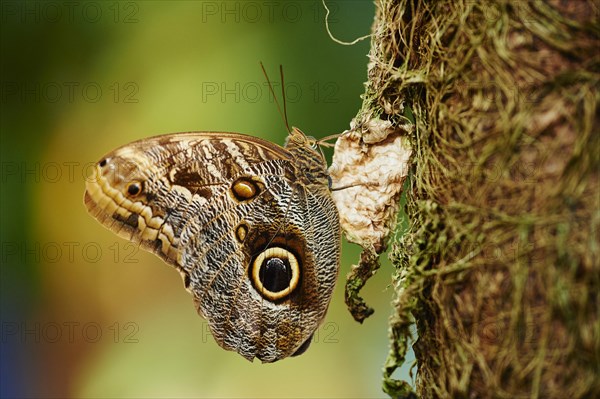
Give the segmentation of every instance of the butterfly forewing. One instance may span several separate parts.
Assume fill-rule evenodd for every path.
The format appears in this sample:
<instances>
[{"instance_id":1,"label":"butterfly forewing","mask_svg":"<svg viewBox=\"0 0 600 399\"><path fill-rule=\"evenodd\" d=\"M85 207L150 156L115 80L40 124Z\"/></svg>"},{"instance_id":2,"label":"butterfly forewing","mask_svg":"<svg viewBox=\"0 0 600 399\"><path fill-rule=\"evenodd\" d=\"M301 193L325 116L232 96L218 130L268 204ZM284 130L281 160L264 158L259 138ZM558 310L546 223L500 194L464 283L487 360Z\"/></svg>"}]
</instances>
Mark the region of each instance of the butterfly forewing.
<instances>
[{"instance_id":1,"label":"butterfly forewing","mask_svg":"<svg viewBox=\"0 0 600 399\"><path fill-rule=\"evenodd\" d=\"M87 181L85 202L91 214L109 229L155 253L182 273L186 287L193 295L199 313L206 318L217 342L226 349L233 350L250 360L256 357L265 362L272 362L294 354L312 335L325 315L338 272L340 236L337 212L327 188L326 164L321 155L310 147L303 133L294 128L285 149L269 142L241 134L200 132L182 133L160 136L131 143L110 153L97 164L95 177Z\"/></svg>"}]
</instances>

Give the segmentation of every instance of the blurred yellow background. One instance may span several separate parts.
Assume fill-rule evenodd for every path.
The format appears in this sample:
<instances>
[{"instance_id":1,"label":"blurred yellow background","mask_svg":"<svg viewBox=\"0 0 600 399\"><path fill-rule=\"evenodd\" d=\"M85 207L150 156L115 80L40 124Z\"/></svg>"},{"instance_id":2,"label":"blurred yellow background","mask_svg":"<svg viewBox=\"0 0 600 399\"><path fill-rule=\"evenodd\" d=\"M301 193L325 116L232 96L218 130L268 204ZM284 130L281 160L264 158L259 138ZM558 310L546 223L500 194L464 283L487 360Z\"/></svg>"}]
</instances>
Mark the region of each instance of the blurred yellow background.
<instances>
[{"instance_id":1,"label":"blurred yellow background","mask_svg":"<svg viewBox=\"0 0 600 399\"><path fill-rule=\"evenodd\" d=\"M238 1L1 2L1 172L2 316L1 390L4 397L381 397L381 369L388 350L387 321L390 311L392 268L386 258L378 275L367 284L363 296L377 312L362 325L355 322L345 308L342 281L337 286L326 320L306 354L272 364L250 363L235 353L224 351L213 340L183 286L180 275L154 256L127 243L89 217L83 205L84 180L89 167L108 151L133 140L158 134L194 130L234 131L255 135L283 145L286 133L259 66L262 60L279 91L278 64L284 64L289 122L316 138L344 131L360 106L367 66L368 40L349 47L334 43L326 34L322 1ZM329 1L331 30L339 39L350 40L369 32L375 6L369 1ZM358 247L344 243L340 281L358 258Z\"/></svg>"}]
</instances>

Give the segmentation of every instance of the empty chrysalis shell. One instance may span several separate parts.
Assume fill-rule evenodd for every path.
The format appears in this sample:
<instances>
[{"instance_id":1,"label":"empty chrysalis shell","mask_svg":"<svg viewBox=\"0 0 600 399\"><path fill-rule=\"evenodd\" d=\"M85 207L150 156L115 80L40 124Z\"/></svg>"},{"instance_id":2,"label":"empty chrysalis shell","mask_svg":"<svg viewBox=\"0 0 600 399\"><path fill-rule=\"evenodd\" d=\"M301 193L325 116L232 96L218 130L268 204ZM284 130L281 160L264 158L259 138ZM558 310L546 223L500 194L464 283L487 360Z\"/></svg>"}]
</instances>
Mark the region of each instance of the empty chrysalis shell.
<instances>
[{"instance_id":1,"label":"empty chrysalis shell","mask_svg":"<svg viewBox=\"0 0 600 399\"><path fill-rule=\"evenodd\" d=\"M408 173L408 166L411 150L405 130L393 128L390 122L372 118L366 126L362 126L361 130L354 128L343 133L336 142L332 165L329 169L334 188L344 188L332 192L334 201L339 211L341 226L348 240L379 253L384 250L387 237L395 224L403 182Z\"/></svg>"}]
</instances>

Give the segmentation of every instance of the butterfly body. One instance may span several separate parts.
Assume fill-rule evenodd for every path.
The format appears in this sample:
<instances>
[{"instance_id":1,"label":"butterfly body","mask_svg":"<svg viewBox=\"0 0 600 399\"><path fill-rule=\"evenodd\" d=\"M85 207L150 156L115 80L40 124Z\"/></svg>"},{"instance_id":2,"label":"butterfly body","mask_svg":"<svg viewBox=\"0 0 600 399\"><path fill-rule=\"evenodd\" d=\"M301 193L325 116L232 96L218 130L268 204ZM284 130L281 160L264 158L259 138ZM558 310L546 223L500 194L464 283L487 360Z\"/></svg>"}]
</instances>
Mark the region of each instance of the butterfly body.
<instances>
[{"instance_id":1,"label":"butterfly body","mask_svg":"<svg viewBox=\"0 0 600 399\"><path fill-rule=\"evenodd\" d=\"M235 133L197 132L171 134L142 140L121 147L107 155L97 164L95 174L86 184L85 203L90 213L112 231L154 253L179 270L200 314L207 319L214 338L225 349L236 351L249 360L255 357L265 362L271 362L300 353L306 349L314 332L324 318L338 273L340 246L340 231L337 211L330 194L326 162L303 132L293 128L284 148L260 139Z\"/></svg>"}]
</instances>

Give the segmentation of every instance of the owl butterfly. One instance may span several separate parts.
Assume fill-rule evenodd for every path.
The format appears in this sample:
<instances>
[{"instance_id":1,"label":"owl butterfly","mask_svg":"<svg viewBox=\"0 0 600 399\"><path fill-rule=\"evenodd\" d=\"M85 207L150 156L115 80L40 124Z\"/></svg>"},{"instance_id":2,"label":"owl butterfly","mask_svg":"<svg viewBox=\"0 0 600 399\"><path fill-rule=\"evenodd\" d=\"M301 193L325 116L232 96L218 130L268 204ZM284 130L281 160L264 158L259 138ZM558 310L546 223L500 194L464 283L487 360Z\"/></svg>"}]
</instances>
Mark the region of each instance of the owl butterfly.
<instances>
[{"instance_id":1,"label":"owl butterfly","mask_svg":"<svg viewBox=\"0 0 600 399\"><path fill-rule=\"evenodd\" d=\"M89 213L107 228L157 255L180 272L187 290L192 294L199 314L205 318L217 343L225 349L235 351L251 362L255 357L264 362L272 362L302 353L308 348L313 334L324 319L338 274L340 250L340 230L337 210L331 197L326 162L315 141L296 128L288 128L289 133L284 148L262 139L236 133L204 132L175 133L135 141L110 152L97 163L93 176L87 180L84 201Z\"/></svg>"}]
</instances>

